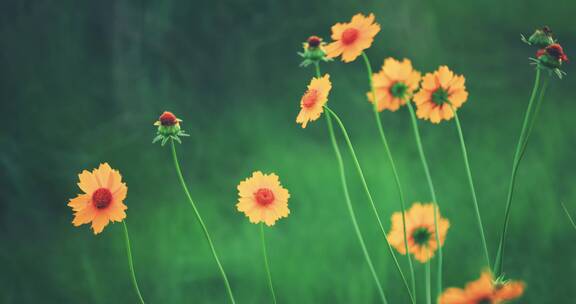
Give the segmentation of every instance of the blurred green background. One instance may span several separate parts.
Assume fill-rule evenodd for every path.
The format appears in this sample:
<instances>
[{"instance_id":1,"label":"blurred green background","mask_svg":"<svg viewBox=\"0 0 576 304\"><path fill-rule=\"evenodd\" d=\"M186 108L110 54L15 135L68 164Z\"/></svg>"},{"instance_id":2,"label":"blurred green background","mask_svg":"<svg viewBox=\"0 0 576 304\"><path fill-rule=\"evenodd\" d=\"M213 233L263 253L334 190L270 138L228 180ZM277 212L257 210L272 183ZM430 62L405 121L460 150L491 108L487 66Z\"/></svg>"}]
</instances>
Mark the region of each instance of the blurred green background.
<instances>
[{"instance_id":1,"label":"blurred green background","mask_svg":"<svg viewBox=\"0 0 576 304\"><path fill-rule=\"evenodd\" d=\"M74 228L67 200L77 194L77 173L106 161L121 171L128 186L128 219L137 274L145 300L150 303L226 303L224 287L200 229L176 179L168 148L150 144L155 132L152 124L163 110L171 110L181 117L191 137L178 147L186 180L211 232L239 303L270 303L257 228L235 209L237 183L255 171L276 172L292 195L290 202L291 215L267 231L270 260L280 303L377 303L377 293L350 224L324 122L314 122L304 131L295 122L299 101L314 70L298 68L301 42L313 33L329 39L330 26L359 12L374 12L382 29L368 53L376 70L387 56L409 57L420 71L430 71L443 64L466 76L470 97L460 112L492 255L495 251L500 229L511 162L534 73L527 59L536 51L520 42L519 35L548 24L556 33L571 59L576 49L575 1L456 1L267 1L245 0L211 1L5 1L0 2L0 110L3 122L0 139L0 303L137 303L129 278L121 225L113 224L97 237L85 226ZM526 294L518 303L573 303L576 266L576 235L559 206L561 200L576 214L574 104L575 81L569 64L565 80L553 79L519 174L505 262L507 275L527 282ZM482 254L454 121L434 125L422 121L421 129L443 215L452 221L445 246L445 286L459 286L477 278L482 268ZM398 206L396 190L365 95L368 88L363 63L342 64L338 61L322 67L334 81L330 104L347 125L385 225ZM412 133L406 107L382 116L409 202L430 200ZM352 196L374 262L392 304L408 302L351 163L346 157ZM417 267L418 283L422 288L423 267Z\"/></svg>"}]
</instances>

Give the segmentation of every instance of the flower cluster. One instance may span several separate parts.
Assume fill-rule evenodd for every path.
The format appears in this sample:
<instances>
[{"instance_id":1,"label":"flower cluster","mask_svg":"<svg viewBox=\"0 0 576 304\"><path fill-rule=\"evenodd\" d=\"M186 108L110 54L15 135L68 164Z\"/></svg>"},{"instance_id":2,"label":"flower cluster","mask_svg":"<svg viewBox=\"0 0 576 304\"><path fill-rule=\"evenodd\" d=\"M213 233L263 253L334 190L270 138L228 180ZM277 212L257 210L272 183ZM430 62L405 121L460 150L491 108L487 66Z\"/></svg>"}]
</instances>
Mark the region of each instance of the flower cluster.
<instances>
[{"instance_id":1,"label":"flower cluster","mask_svg":"<svg viewBox=\"0 0 576 304\"><path fill-rule=\"evenodd\" d=\"M556 74L560 79L566 74L560 69L563 64L568 62L568 57L565 53L563 48L557 41L549 27L546 26L540 29L536 29L532 35L527 38L523 35L521 36L522 40L529 45L537 47L536 58L530 58L537 66L548 70Z\"/></svg>"}]
</instances>

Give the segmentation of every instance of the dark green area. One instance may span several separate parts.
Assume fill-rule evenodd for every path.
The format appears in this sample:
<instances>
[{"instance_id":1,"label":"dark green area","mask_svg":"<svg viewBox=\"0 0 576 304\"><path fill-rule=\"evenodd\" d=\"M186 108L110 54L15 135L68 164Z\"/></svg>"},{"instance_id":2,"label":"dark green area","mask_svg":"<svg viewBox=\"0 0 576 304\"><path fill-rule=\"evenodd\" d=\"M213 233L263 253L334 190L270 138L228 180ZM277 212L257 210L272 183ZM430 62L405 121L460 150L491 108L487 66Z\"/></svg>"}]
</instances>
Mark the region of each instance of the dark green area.
<instances>
[{"instance_id":1,"label":"dark green area","mask_svg":"<svg viewBox=\"0 0 576 304\"><path fill-rule=\"evenodd\" d=\"M382 28L368 54L377 70L385 57L410 58L423 73L445 64L466 77L470 97L460 112L492 256L496 251L513 153L535 73L528 60L536 51L520 42L520 33L530 34L534 28L546 24L554 30L570 58L576 58L576 29L574 21L575 1L549 1L415 1L133 1L1 1L0 6L0 303L137 303L130 280L120 224L111 225L95 237L87 227L73 228L67 200L77 194L77 173L106 161L121 171L129 187L127 223L131 234L135 265L142 292L148 303L226 303L226 293L207 245L178 184L168 148L150 144L156 132L152 124L163 110L172 110L184 120L183 127L190 135L179 148L183 171L213 237L239 303L270 303L257 228L235 209L237 183L255 171L276 172L291 193L291 215L267 231L271 267L280 303L377 303L377 293L348 218L324 121L317 121L303 131L295 122L301 96L314 71L298 67L301 42L313 33L329 39L330 26L359 12L374 12ZM576 235L560 206L561 200L576 214L574 70L569 63L565 80L552 80L519 174L505 262L507 275L527 282L526 296L519 303L571 303L575 297ZM442 213L451 223L445 246L445 286L461 286L480 275L483 258L454 121L439 124L420 123ZM399 204L392 177L366 97L367 81L361 60L348 64L337 62L321 65L333 82L330 104L347 125L385 225ZM430 200L408 119L407 108L381 114L409 202ZM391 303L408 303L351 162L347 156L351 194L370 251ZM419 288L423 288L423 266L416 265Z\"/></svg>"}]
</instances>

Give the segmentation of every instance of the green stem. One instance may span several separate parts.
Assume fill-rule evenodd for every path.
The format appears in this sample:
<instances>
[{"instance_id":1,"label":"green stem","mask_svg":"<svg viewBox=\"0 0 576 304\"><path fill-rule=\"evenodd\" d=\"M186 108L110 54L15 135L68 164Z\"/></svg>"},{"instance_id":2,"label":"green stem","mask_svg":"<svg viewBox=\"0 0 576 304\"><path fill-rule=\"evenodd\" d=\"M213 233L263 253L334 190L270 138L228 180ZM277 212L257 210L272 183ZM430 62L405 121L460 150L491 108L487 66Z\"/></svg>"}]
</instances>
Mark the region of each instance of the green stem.
<instances>
[{"instance_id":1,"label":"green stem","mask_svg":"<svg viewBox=\"0 0 576 304\"><path fill-rule=\"evenodd\" d=\"M183 177L178 160L174 140L171 140L171 144L172 156L179 180L187 198L194 211L196 217L210 246L212 254L216 262L222 277L224 281L227 292L230 299L231 303L235 303L235 301L228 279L219 259L212 241L208 231L193 200Z\"/></svg>"},{"instance_id":2,"label":"green stem","mask_svg":"<svg viewBox=\"0 0 576 304\"><path fill-rule=\"evenodd\" d=\"M324 106L328 113L329 113L333 116L340 128L343 134L348 147L353 159L355 166L360 178L365 192L368 198L374 214L376 218L381 232L385 239L388 249L396 267L398 272L402 279L404 285L411 299L412 303L414 303L414 299L411 292L408 284L404 274L394 253L394 251L388 240L384 227L379 215L370 191L369 190L368 186L359 162L352 144L348 134L342 122L338 116L328 106Z\"/></svg>"},{"instance_id":3,"label":"green stem","mask_svg":"<svg viewBox=\"0 0 576 304\"><path fill-rule=\"evenodd\" d=\"M430 260L428 260L425 264L425 277L426 291L425 289L426 295L426 302L427 304L431 304L432 303L431 286L431 273Z\"/></svg>"},{"instance_id":4,"label":"green stem","mask_svg":"<svg viewBox=\"0 0 576 304\"><path fill-rule=\"evenodd\" d=\"M576 228L576 223L570 214L567 208L564 203L561 202L561 204L570 222L574 228L575 230Z\"/></svg>"},{"instance_id":5,"label":"green stem","mask_svg":"<svg viewBox=\"0 0 576 304\"><path fill-rule=\"evenodd\" d=\"M142 296L137 282L134 268L130 242L126 221L123 221L122 224L123 224L123 228L125 240L125 244L127 252L128 262L129 268L130 270L132 283L138 297L141 304L145 303Z\"/></svg>"},{"instance_id":6,"label":"green stem","mask_svg":"<svg viewBox=\"0 0 576 304\"><path fill-rule=\"evenodd\" d=\"M481 236L481 240L487 265L489 268L490 264L490 260L488 248L483 225L480 213L479 205L473 180L467 150L465 143L462 129L458 114L455 108L450 104L449 105L454 114L459 138L467 175L469 185L472 196L473 204L475 209L475 213L479 231Z\"/></svg>"},{"instance_id":7,"label":"green stem","mask_svg":"<svg viewBox=\"0 0 576 304\"><path fill-rule=\"evenodd\" d=\"M549 78L545 78L541 89L539 93L538 98L535 105L535 111L534 109L532 116L531 114L529 125L526 134L524 143L522 147L520 159L522 159L524 155L528 142L528 138L529 138L533 130L535 123L535 121L541 108L542 102L548 86L548 82Z\"/></svg>"},{"instance_id":8,"label":"green stem","mask_svg":"<svg viewBox=\"0 0 576 304\"><path fill-rule=\"evenodd\" d=\"M267 275L269 288L273 299L273 303L277 304L276 296L274 291L271 273L269 265L268 256L266 246L264 227L264 223L260 223L261 241L263 253L265 268Z\"/></svg>"},{"instance_id":9,"label":"green stem","mask_svg":"<svg viewBox=\"0 0 576 304\"><path fill-rule=\"evenodd\" d=\"M435 190L431 175L426 156L424 151L419 129L416 115L412 105L410 101L406 103L410 113L412 125L416 141L419 154L421 161L425 174L434 206L434 215L435 236L436 242L438 246L438 257L437 288L437 293L441 295L442 289L443 249L439 239L438 216L438 204Z\"/></svg>"},{"instance_id":10,"label":"green stem","mask_svg":"<svg viewBox=\"0 0 576 304\"><path fill-rule=\"evenodd\" d=\"M362 251L378 290L378 292L382 302L386 304L388 303L381 284L372 262L371 258L366 247L364 239L358 224L353 206L351 200L348 188L343 159L336 139L331 116L329 112L325 112L326 120L332 146L337 159L339 173L344 194L344 196L348 212L353 225L354 230L359 242ZM318 77L320 77L320 71L318 63L316 63L316 72Z\"/></svg>"},{"instance_id":11,"label":"green stem","mask_svg":"<svg viewBox=\"0 0 576 304\"><path fill-rule=\"evenodd\" d=\"M536 68L536 74L534 83L527 109L525 113L521 132L517 144L513 162L511 176L507 196L504 222L503 225L498 248L493 269L496 277L500 276L502 272L504 256L504 249L511 208L516 176L518 168L526 143L528 139L527 134L529 127L532 115L534 103L539 86L541 73L540 68Z\"/></svg>"},{"instance_id":12,"label":"green stem","mask_svg":"<svg viewBox=\"0 0 576 304\"><path fill-rule=\"evenodd\" d=\"M378 110L378 105L376 97L376 92L372 80L373 73L369 59L365 52L362 53L368 74L369 83L373 99L373 110L376 121L376 124L379 132L380 138L382 142L393 173L395 183L400 200L400 206L402 215L403 233L406 255L411 275L412 294L414 295L414 303L416 300L416 291L415 274L411 256L409 252L407 233L405 209L405 200L398 172L384 131L382 122Z\"/></svg>"}]
</instances>

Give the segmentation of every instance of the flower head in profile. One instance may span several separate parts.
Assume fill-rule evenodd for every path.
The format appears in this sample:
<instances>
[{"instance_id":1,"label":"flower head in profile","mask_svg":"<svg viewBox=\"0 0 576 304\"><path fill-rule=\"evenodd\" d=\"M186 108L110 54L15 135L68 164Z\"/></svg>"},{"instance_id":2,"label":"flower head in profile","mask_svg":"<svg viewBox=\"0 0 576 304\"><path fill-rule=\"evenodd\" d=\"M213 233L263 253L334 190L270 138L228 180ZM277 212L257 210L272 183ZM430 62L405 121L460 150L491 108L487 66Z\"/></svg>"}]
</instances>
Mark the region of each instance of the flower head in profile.
<instances>
[{"instance_id":1,"label":"flower head in profile","mask_svg":"<svg viewBox=\"0 0 576 304\"><path fill-rule=\"evenodd\" d=\"M126 218L126 214L127 206L122 202L126 199L127 193L127 188L126 184L122 182L122 177L118 171L111 168L107 163L103 163L99 167L91 172L85 170L79 174L79 181L78 186L84 193L80 194L75 198L69 200L68 206L71 207L74 213L73 225L78 226L85 224L92 223L92 227L94 234L99 234L110 221L120 222Z\"/></svg>"},{"instance_id":2,"label":"flower head in profile","mask_svg":"<svg viewBox=\"0 0 576 304\"><path fill-rule=\"evenodd\" d=\"M386 58L381 70L373 75L372 83L376 92L377 104L378 111L382 111L386 109L392 111L398 110L400 106L405 104L407 100L411 99L413 93L418 89L421 77L421 73L413 69L411 61L407 59L400 61L393 58ZM373 93L368 91L367 95L370 102L374 103Z\"/></svg>"},{"instance_id":3,"label":"flower head in profile","mask_svg":"<svg viewBox=\"0 0 576 304\"><path fill-rule=\"evenodd\" d=\"M317 36L310 36L307 41L303 43L303 47L304 51L297 54L304 58L300 66L305 67L311 64L317 63L321 61L326 62L332 61L333 59L326 57L325 45L327 44L323 40L323 39Z\"/></svg>"},{"instance_id":4,"label":"flower head in profile","mask_svg":"<svg viewBox=\"0 0 576 304\"><path fill-rule=\"evenodd\" d=\"M182 120L178 118L171 112L165 110L154 124L157 128L157 134L151 143L155 143L161 140L161 145L164 146L168 140L172 139L180 143L181 143L180 136L190 136L181 130L180 123Z\"/></svg>"},{"instance_id":5,"label":"flower head in profile","mask_svg":"<svg viewBox=\"0 0 576 304\"><path fill-rule=\"evenodd\" d=\"M440 66L435 72L424 75L421 85L421 90L413 96L417 107L417 116L421 119L429 120L433 123L438 123L444 120L449 120L455 116L452 109L457 110L468 99L468 93L465 86L465 78L461 75L456 75L446 66Z\"/></svg>"},{"instance_id":6,"label":"flower head in profile","mask_svg":"<svg viewBox=\"0 0 576 304\"><path fill-rule=\"evenodd\" d=\"M441 304L499 304L519 298L523 294L525 287L524 283L516 281L495 281L490 271L484 271L478 280L468 283L464 289L456 288L448 288L440 295L438 303Z\"/></svg>"},{"instance_id":7,"label":"flower head in profile","mask_svg":"<svg viewBox=\"0 0 576 304\"><path fill-rule=\"evenodd\" d=\"M287 189L283 188L277 175L273 173L269 174L264 174L260 171L256 171L248 178L240 183L237 188L239 193L239 199L236 206L239 211L244 212L251 222L256 224L262 222L269 226L273 226L278 219L289 216L290 211L288 208L288 200L290 195Z\"/></svg>"},{"instance_id":8,"label":"flower head in profile","mask_svg":"<svg viewBox=\"0 0 576 304\"><path fill-rule=\"evenodd\" d=\"M317 120L323 112L323 107L327 102L329 93L332 87L329 74L325 74L322 78L313 78L310 82L300 102L301 109L295 121L302 124L302 128L306 128L308 122L311 121Z\"/></svg>"},{"instance_id":9,"label":"flower head in profile","mask_svg":"<svg viewBox=\"0 0 576 304\"><path fill-rule=\"evenodd\" d=\"M326 50L328 58L334 58L342 55L342 61L347 62L351 62L361 55L364 50L370 47L376 35L380 30L380 25L374 22L375 18L373 14L366 16L362 14L355 14L349 23L337 23L331 27L332 33L331 37L334 41L326 46Z\"/></svg>"},{"instance_id":10,"label":"flower head in profile","mask_svg":"<svg viewBox=\"0 0 576 304\"><path fill-rule=\"evenodd\" d=\"M424 204L416 202L412 206L406 213L406 228L409 254L410 252L419 262L424 263L433 257L435 252L439 248L436 239L434 216L434 203ZM392 225L391 230L387 236L389 242L399 252L405 256L406 250L404 240L404 229L401 212L397 212L392 215ZM438 229L439 233L438 236L441 246L443 246L447 232L450 225L448 220L440 217L439 211L437 217Z\"/></svg>"},{"instance_id":11,"label":"flower head in profile","mask_svg":"<svg viewBox=\"0 0 576 304\"><path fill-rule=\"evenodd\" d=\"M560 70L563 64L568 62L568 58L564 51L563 47L559 43L555 43L549 45L546 47L537 51L535 60L538 65L545 68L550 70L558 75L559 78L562 78L565 73Z\"/></svg>"}]
</instances>

